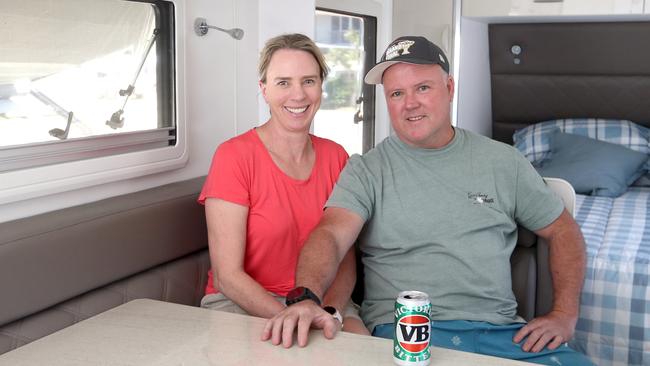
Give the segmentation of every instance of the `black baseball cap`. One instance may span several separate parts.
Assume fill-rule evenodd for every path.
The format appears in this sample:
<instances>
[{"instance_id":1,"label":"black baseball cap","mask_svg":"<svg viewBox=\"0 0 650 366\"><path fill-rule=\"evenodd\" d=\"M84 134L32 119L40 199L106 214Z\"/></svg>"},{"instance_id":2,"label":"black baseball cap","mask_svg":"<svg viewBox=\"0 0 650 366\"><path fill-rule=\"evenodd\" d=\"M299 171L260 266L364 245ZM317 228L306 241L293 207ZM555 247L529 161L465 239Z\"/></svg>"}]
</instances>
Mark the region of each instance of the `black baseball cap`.
<instances>
[{"instance_id":1,"label":"black baseball cap","mask_svg":"<svg viewBox=\"0 0 650 366\"><path fill-rule=\"evenodd\" d=\"M439 64L445 72L449 73L449 63L447 58L443 51L436 45L424 37L418 36L404 36L396 39L387 47L380 60L373 68L369 70L364 79L367 84L381 84L384 71L389 67L397 63L424 64Z\"/></svg>"}]
</instances>

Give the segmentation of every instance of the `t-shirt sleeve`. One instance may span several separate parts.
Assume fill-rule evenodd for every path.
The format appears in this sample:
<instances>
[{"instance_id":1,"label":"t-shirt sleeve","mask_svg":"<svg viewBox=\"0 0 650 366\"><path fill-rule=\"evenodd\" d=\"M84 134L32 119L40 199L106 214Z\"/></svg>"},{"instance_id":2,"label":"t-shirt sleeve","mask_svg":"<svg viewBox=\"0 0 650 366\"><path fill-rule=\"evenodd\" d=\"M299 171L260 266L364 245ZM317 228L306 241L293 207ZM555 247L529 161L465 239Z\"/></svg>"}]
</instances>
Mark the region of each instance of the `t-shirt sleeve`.
<instances>
[{"instance_id":1,"label":"t-shirt sleeve","mask_svg":"<svg viewBox=\"0 0 650 366\"><path fill-rule=\"evenodd\" d=\"M250 206L250 167L252 163L249 157L251 152L241 151L236 145L231 142L226 142L218 147L213 157L210 169L202 190L198 199L199 203L204 204L207 198L217 198L242 205L246 206Z\"/></svg>"},{"instance_id":2,"label":"t-shirt sleeve","mask_svg":"<svg viewBox=\"0 0 650 366\"><path fill-rule=\"evenodd\" d=\"M553 192L548 187L541 176L535 170L527 159L517 152L515 152L515 163L517 168L516 189L516 197L515 218L518 223L528 229L533 231L541 229L547 226L557 219L564 209L564 205L560 198Z\"/></svg>"},{"instance_id":3,"label":"t-shirt sleeve","mask_svg":"<svg viewBox=\"0 0 650 366\"><path fill-rule=\"evenodd\" d=\"M341 146L340 145L336 145L336 159L337 167L338 171L336 172L335 181L338 181L338 179L342 171L346 165L349 158L349 156L345 149Z\"/></svg>"},{"instance_id":4,"label":"t-shirt sleeve","mask_svg":"<svg viewBox=\"0 0 650 366\"><path fill-rule=\"evenodd\" d=\"M373 199L372 186L370 183L369 176L361 158L359 155L354 155L348 159L344 169L341 173L335 186L328 200L324 207L335 207L347 209L359 215L365 221L369 219L373 211Z\"/></svg>"},{"instance_id":5,"label":"t-shirt sleeve","mask_svg":"<svg viewBox=\"0 0 650 366\"><path fill-rule=\"evenodd\" d=\"M338 160L341 167L341 169L343 169L347 162L349 158L349 156L345 149L341 146L339 146L338 153Z\"/></svg>"},{"instance_id":6,"label":"t-shirt sleeve","mask_svg":"<svg viewBox=\"0 0 650 366\"><path fill-rule=\"evenodd\" d=\"M316 143L315 147L317 151L317 154L322 154L322 158L317 159L318 166L314 167L327 173L331 179L333 179L332 183L336 183L337 180L341 172L346 164L349 157L345 149L339 144L331 140L318 137L315 137L313 141Z\"/></svg>"}]
</instances>

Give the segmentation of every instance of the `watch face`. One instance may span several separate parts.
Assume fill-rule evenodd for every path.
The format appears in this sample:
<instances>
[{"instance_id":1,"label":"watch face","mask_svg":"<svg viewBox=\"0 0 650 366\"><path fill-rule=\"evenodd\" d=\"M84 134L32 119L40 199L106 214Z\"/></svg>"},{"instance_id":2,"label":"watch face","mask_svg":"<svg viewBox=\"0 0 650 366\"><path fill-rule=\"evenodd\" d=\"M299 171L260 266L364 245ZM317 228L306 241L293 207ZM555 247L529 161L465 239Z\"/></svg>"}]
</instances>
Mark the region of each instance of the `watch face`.
<instances>
[{"instance_id":1,"label":"watch face","mask_svg":"<svg viewBox=\"0 0 650 366\"><path fill-rule=\"evenodd\" d=\"M343 327L343 319L341 315L335 307L331 306L326 306L322 308L328 313L330 314L337 320L341 323L341 327Z\"/></svg>"},{"instance_id":2,"label":"watch face","mask_svg":"<svg viewBox=\"0 0 650 366\"><path fill-rule=\"evenodd\" d=\"M310 300L314 301L317 305L321 304L320 300L312 291L305 287L300 286L293 289L287 294L285 302L286 306L305 300Z\"/></svg>"},{"instance_id":3,"label":"watch face","mask_svg":"<svg viewBox=\"0 0 650 366\"><path fill-rule=\"evenodd\" d=\"M301 286L293 289L287 294L286 299L289 300L293 300L298 298L304 296L305 292L305 288Z\"/></svg>"},{"instance_id":4,"label":"watch face","mask_svg":"<svg viewBox=\"0 0 650 366\"><path fill-rule=\"evenodd\" d=\"M322 308L330 314L333 315L337 312L336 308L335 308L332 306L326 306Z\"/></svg>"}]
</instances>

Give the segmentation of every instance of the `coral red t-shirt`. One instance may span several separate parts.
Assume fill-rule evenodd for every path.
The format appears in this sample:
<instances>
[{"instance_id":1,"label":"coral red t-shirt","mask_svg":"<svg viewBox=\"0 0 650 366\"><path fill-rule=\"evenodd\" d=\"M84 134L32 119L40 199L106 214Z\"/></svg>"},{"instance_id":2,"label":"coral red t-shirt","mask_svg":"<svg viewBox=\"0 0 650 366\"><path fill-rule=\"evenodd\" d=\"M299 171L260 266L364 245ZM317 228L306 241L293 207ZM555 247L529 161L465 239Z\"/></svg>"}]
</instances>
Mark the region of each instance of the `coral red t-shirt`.
<instances>
[{"instance_id":1,"label":"coral red t-shirt","mask_svg":"<svg viewBox=\"0 0 650 366\"><path fill-rule=\"evenodd\" d=\"M253 128L247 132L223 143L216 150L209 173L198 200L203 205L207 198L217 198L249 207L244 264L245 271L268 291L283 296L294 287L297 261L301 249L310 233L320 220L326 202L349 156L340 145L329 140L310 135L316 158L310 177L305 180L297 180L286 175L274 162ZM217 293L218 289L214 288L213 272L209 270L206 294Z\"/></svg>"}]
</instances>

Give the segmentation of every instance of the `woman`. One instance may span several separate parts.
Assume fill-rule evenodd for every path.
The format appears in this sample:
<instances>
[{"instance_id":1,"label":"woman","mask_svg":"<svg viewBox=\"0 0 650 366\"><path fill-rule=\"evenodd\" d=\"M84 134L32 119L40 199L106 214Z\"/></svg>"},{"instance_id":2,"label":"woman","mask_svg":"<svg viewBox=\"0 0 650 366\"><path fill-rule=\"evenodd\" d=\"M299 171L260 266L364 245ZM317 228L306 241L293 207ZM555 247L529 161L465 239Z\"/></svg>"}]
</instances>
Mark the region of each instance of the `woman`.
<instances>
[{"instance_id":1,"label":"woman","mask_svg":"<svg viewBox=\"0 0 650 366\"><path fill-rule=\"evenodd\" d=\"M310 38L300 34L287 34L270 39L262 50L258 69L260 90L270 109L271 118L265 123L220 145L215 153L210 171L198 201L205 205L212 268L202 303L203 307L269 318L284 309L284 297L294 286L297 260L301 249L309 234L320 219L324 205L348 157L344 149L336 143L309 134L310 125L320 105L323 81L328 71L323 55ZM348 302L356 277L354 255L351 251L342 262L337 277L323 300L323 305L334 306L346 315L343 324L347 330L368 334L366 329Z\"/></svg>"}]
</instances>

